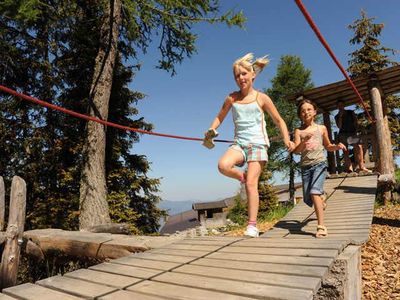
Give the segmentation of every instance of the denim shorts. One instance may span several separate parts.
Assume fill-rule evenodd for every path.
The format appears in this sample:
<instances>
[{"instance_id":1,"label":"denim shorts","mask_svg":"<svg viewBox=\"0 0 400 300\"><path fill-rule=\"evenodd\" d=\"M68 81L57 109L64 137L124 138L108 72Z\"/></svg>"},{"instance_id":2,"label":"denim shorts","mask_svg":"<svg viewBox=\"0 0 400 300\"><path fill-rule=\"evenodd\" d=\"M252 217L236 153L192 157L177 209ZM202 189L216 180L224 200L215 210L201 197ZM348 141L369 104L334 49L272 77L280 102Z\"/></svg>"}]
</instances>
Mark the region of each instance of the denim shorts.
<instances>
[{"instance_id":1,"label":"denim shorts","mask_svg":"<svg viewBox=\"0 0 400 300\"><path fill-rule=\"evenodd\" d=\"M325 193L323 187L326 177L327 163L324 161L317 164L309 166L305 166L301 168L302 179L303 195L303 200L308 206L312 207L313 203L310 195L321 195Z\"/></svg>"},{"instance_id":2,"label":"denim shorts","mask_svg":"<svg viewBox=\"0 0 400 300\"><path fill-rule=\"evenodd\" d=\"M229 147L242 153L244 160L243 164L237 166L239 166L239 167L243 166L245 162L254 161L268 161L268 151L267 153L268 148L266 145L254 144L250 144L246 146L244 146L237 144L233 144Z\"/></svg>"}]
</instances>

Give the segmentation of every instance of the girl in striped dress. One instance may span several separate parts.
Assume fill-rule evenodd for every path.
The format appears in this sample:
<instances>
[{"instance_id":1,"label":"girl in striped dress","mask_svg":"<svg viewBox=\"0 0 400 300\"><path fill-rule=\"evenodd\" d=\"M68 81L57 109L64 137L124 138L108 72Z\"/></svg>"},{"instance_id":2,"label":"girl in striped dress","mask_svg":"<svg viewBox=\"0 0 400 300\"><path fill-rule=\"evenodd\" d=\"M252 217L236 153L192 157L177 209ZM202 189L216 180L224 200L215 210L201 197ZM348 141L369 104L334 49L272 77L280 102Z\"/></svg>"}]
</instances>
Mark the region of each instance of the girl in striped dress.
<instances>
[{"instance_id":1,"label":"girl in striped dress","mask_svg":"<svg viewBox=\"0 0 400 300\"><path fill-rule=\"evenodd\" d=\"M244 235L256 238L259 234L256 224L259 205L258 183L259 177L268 158L267 150L270 144L266 130L265 117L266 111L279 129L284 143L289 151L293 150L294 145L290 140L286 124L280 115L270 97L263 93L254 89L253 86L254 81L259 72L268 64L269 60L265 57L260 58L253 61L253 54L249 53L235 61L233 65L233 73L235 81L240 90L233 92L227 96L217 116L213 121L208 132L215 132L225 118L228 112L232 110L233 121L235 127L234 142L220 159L218 165L218 169L224 175L236 179L245 184L248 206L248 225ZM248 164L246 173L235 167L244 165L244 163Z\"/></svg>"}]
</instances>

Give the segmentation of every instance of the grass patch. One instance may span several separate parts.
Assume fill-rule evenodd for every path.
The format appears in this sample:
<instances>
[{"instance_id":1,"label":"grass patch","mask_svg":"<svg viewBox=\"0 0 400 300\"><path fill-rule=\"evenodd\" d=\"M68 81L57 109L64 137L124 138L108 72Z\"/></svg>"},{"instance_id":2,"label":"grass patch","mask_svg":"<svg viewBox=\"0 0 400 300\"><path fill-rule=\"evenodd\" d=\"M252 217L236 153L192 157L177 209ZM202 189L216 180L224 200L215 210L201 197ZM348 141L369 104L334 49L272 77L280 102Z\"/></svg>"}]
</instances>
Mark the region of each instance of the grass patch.
<instances>
[{"instance_id":1,"label":"grass patch","mask_svg":"<svg viewBox=\"0 0 400 300\"><path fill-rule=\"evenodd\" d=\"M230 210L227 216L231 221L238 224L242 226L246 225L248 220L247 206L247 202L241 200L240 195L235 196L235 204ZM259 211L258 216L257 222L269 222L283 218L293 207L293 205L285 205L279 204L266 210Z\"/></svg>"}]
</instances>

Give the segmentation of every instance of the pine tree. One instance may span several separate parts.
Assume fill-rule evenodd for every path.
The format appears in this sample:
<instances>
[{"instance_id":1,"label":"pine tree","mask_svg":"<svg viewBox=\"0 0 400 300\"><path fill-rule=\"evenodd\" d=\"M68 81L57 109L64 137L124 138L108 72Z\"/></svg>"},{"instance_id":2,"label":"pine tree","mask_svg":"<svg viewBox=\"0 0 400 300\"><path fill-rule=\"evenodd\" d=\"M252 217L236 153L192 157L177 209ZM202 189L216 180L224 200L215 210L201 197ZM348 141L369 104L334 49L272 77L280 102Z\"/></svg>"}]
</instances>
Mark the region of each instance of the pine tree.
<instances>
[{"instance_id":1,"label":"pine tree","mask_svg":"<svg viewBox=\"0 0 400 300\"><path fill-rule=\"evenodd\" d=\"M296 103L287 101L287 97L294 94L300 94L306 90L312 88L313 84L311 80L311 71L305 68L301 61L300 57L291 55L283 55L280 60L275 77L271 81L273 86L265 92L270 96L282 117L285 121L289 132L293 133L295 128L299 127L300 121L297 115ZM288 154L283 144L279 141L272 141L269 151L269 160L266 168L272 172L284 172L289 178L290 197L294 197L294 178L299 169L298 163L294 161L292 154ZM280 135L279 131L273 123L271 119L267 117L267 129L270 137L276 137Z\"/></svg>"},{"instance_id":2,"label":"pine tree","mask_svg":"<svg viewBox=\"0 0 400 300\"><path fill-rule=\"evenodd\" d=\"M398 50L382 46L379 38L384 28L384 23L374 23L375 17L368 18L367 13L362 9L360 17L347 27L354 32L354 36L350 40L350 45L361 45L361 47L350 54L349 66L348 69L352 78L360 76L367 76L391 66L399 64L391 59L390 55L398 54ZM394 154L400 154L400 113L399 109L400 105L400 97L396 95L386 95L385 102L386 113L388 117L389 125L392 137L392 144L394 148ZM360 123L365 127L371 126L367 120L364 113L360 113ZM370 107L369 101L366 107Z\"/></svg>"},{"instance_id":3,"label":"pine tree","mask_svg":"<svg viewBox=\"0 0 400 300\"><path fill-rule=\"evenodd\" d=\"M230 26L241 26L244 21L242 13L234 14L231 10L220 16L218 1L135 1L131 0L91 1L40 1L23 0L19 1L4 1L0 3L0 76L3 84L33 96L72 110L86 114L92 109L92 114L98 117L94 108L93 87L102 59L95 61L106 39L102 38L102 27L108 7L123 2L123 12L118 34L112 46L116 51L112 64L112 76L105 80L109 101L97 104L99 111L108 111L99 117L141 129L151 130L152 126L141 119L134 119L138 113L134 105L144 97L138 92L129 90L128 86L138 68L134 64L140 52L146 52L154 35L160 38L159 45L160 53L159 68L175 73L175 66L195 52L196 35L192 31L192 25L198 22L224 23ZM0 168L8 181L14 175L20 175L27 181L28 191L27 216L27 228L55 227L74 230L78 227L80 179L86 157L83 152L87 122L27 103L9 95L1 94L0 125L0 141L2 145L0 160ZM105 165L101 186L107 185L107 189L101 196L100 201L108 203L112 220L130 222L136 229L145 232L157 231L159 217L163 213L157 208L159 180L148 178L149 163L144 155L132 154L134 143L139 142L140 134L117 131L108 128L104 142L105 155L100 163ZM101 71L110 72L110 65Z\"/></svg>"}]
</instances>

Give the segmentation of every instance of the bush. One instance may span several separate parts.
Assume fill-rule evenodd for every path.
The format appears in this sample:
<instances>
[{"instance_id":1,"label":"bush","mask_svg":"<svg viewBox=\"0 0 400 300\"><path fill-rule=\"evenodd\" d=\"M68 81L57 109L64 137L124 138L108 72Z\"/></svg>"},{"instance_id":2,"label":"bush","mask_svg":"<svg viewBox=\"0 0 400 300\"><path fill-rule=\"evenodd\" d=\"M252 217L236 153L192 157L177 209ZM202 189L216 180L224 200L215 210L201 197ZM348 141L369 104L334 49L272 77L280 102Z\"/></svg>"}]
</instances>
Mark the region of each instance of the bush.
<instances>
[{"instance_id":1,"label":"bush","mask_svg":"<svg viewBox=\"0 0 400 300\"><path fill-rule=\"evenodd\" d=\"M231 221L240 225L244 225L247 224L248 215L247 214L247 200L246 202L241 199L240 194L237 194L234 200L235 200L235 204L229 211L227 216Z\"/></svg>"}]
</instances>

